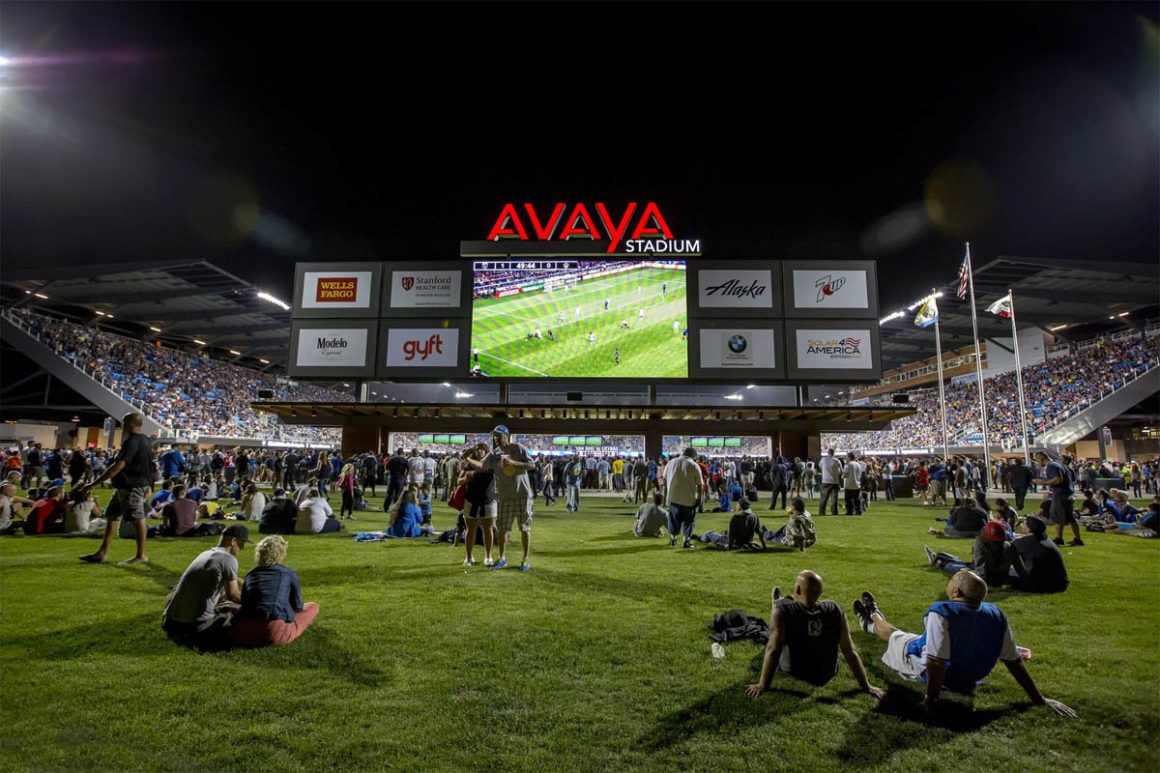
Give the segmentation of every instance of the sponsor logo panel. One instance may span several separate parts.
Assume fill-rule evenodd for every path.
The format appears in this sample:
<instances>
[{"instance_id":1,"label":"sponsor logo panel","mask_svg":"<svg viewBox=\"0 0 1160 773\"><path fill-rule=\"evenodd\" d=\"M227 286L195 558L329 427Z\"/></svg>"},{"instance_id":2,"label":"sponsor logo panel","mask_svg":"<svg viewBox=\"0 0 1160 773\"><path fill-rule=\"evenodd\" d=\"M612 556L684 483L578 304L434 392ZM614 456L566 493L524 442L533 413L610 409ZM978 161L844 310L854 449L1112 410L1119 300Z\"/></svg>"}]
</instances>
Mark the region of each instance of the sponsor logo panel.
<instances>
[{"instance_id":1,"label":"sponsor logo panel","mask_svg":"<svg viewBox=\"0 0 1160 773\"><path fill-rule=\"evenodd\" d=\"M423 307L456 308L460 306L460 292L462 272L458 270L430 271L419 270L393 270L392 275L390 304L392 308L419 308Z\"/></svg>"},{"instance_id":2,"label":"sponsor logo panel","mask_svg":"<svg viewBox=\"0 0 1160 773\"><path fill-rule=\"evenodd\" d=\"M804 369L873 369L873 357L870 330L864 329L800 329L796 330L797 366Z\"/></svg>"},{"instance_id":3,"label":"sponsor logo panel","mask_svg":"<svg viewBox=\"0 0 1160 773\"><path fill-rule=\"evenodd\" d=\"M745 329L725 328L723 329L703 329L699 330L700 340L700 366L705 369L766 369L776 367L775 335L773 329Z\"/></svg>"},{"instance_id":4,"label":"sponsor logo panel","mask_svg":"<svg viewBox=\"0 0 1160 773\"><path fill-rule=\"evenodd\" d=\"M698 304L700 308L772 308L773 289L772 284L772 272L768 270L712 270L698 270Z\"/></svg>"},{"instance_id":5,"label":"sponsor logo panel","mask_svg":"<svg viewBox=\"0 0 1160 773\"><path fill-rule=\"evenodd\" d=\"M337 329L303 328L299 333L296 363L297 367L349 367L354 368L365 367L367 363L368 331L364 328Z\"/></svg>"},{"instance_id":6,"label":"sponsor logo panel","mask_svg":"<svg viewBox=\"0 0 1160 773\"><path fill-rule=\"evenodd\" d=\"M869 308L866 271L862 270L840 270L818 269L802 270L794 269L793 274L794 302L795 308L822 309L862 309Z\"/></svg>"},{"instance_id":7,"label":"sponsor logo panel","mask_svg":"<svg viewBox=\"0 0 1160 773\"><path fill-rule=\"evenodd\" d=\"M305 272L303 286L302 309L369 309L371 296L372 272L368 271L357 272Z\"/></svg>"},{"instance_id":8,"label":"sponsor logo panel","mask_svg":"<svg viewBox=\"0 0 1160 773\"><path fill-rule=\"evenodd\" d=\"M429 367L453 367L457 365L459 329L453 328L391 328L388 332L386 363L388 367L418 368Z\"/></svg>"}]
</instances>

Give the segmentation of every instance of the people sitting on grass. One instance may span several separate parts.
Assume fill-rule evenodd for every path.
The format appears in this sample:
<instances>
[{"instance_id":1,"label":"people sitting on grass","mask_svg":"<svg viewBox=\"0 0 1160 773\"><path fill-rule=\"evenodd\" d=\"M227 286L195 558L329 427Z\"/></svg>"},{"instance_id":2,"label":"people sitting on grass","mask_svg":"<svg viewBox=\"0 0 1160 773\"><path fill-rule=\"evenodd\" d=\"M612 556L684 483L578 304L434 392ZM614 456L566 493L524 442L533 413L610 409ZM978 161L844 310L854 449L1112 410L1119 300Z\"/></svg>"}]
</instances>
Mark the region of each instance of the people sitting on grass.
<instances>
[{"instance_id":1,"label":"people sitting on grass","mask_svg":"<svg viewBox=\"0 0 1160 773\"><path fill-rule=\"evenodd\" d=\"M274 490L272 499L267 503L260 516L258 529L261 534L291 534L295 533L298 509L293 500L287 497L285 489L279 488Z\"/></svg>"},{"instance_id":2,"label":"people sitting on grass","mask_svg":"<svg viewBox=\"0 0 1160 773\"><path fill-rule=\"evenodd\" d=\"M33 504L24 522L24 529L26 534L52 534L65 532L65 526L66 506L63 500L64 496L63 486L52 486L45 491L44 496Z\"/></svg>"},{"instance_id":3,"label":"people sitting on grass","mask_svg":"<svg viewBox=\"0 0 1160 773\"><path fill-rule=\"evenodd\" d=\"M935 712L943 688L966 695L972 694L978 682L988 675L1000 659L1036 705L1046 705L1062 716L1075 717L1076 712L1063 703L1043 697L1025 666L1005 616L998 608L985 602L988 589L985 581L973 572L963 569L950 578L946 590L948 600L933 603L924 617L924 633L917 634L901 631L887 621L872 593L866 591L852 605L863 630L888 643L882 662L908 680L925 682L924 708L929 714Z\"/></svg>"},{"instance_id":4,"label":"people sitting on grass","mask_svg":"<svg viewBox=\"0 0 1160 773\"><path fill-rule=\"evenodd\" d=\"M1135 523L1119 522L1101 527L1102 531L1146 538L1154 538L1160 535L1160 495L1156 495L1149 506L1148 511L1142 513Z\"/></svg>"},{"instance_id":5,"label":"people sitting on grass","mask_svg":"<svg viewBox=\"0 0 1160 773\"><path fill-rule=\"evenodd\" d=\"M653 496L653 501L642 504L636 512L634 526L634 536L639 537L660 537L668 521L668 514L663 507L663 495L657 491Z\"/></svg>"},{"instance_id":6,"label":"people sitting on grass","mask_svg":"<svg viewBox=\"0 0 1160 773\"><path fill-rule=\"evenodd\" d=\"M945 536L949 538L973 538L978 536L988 521L990 517L985 498L982 494L978 494L974 499L969 498L965 500L956 498L952 507L944 529L930 528L928 533Z\"/></svg>"},{"instance_id":7,"label":"people sitting on grass","mask_svg":"<svg viewBox=\"0 0 1160 773\"><path fill-rule=\"evenodd\" d=\"M924 547L930 566L953 575L964 569L971 569L983 577L989 586L997 587L1007 582L1012 573L1013 563L1017 560L1015 547L1009 537L1010 533L1004 521L993 520L986 523L985 527L975 539L970 563L964 561L959 557L946 552L936 552L928 546Z\"/></svg>"},{"instance_id":8,"label":"people sitting on grass","mask_svg":"<svg viewBox=\"0 0 1160 773\"><path fill-rule=\"evenodd\" d=\"M173 488L174 499L166 503L161 511L162 521L162 535L176 537L193 536L196 529L199 510L199 505L186 497L186 488L182 483Z\"/></svg>"},{"instance_id":9,"label":"people sitting on grass","mask_svg":"<svg viewBox=\"0 0 1160 773\"><path fill-rule=\"evenodd\" d=\"M777 530L772 532L768 532L766 536L770 543L784 545L805 552L806 548L811 547L816 543L816 531L814 522L811 515L805 508L805 501L800 497L794 497L790 503L791 507L787 512L789 516L789 521Z\"/></svg>"},{"instance_id":10,"label":"people sitting on grass","mask_svg":"<svg viewBox=\"0 0 1160 773\"><path fill-rule=\"evenodd\" d=\"M1047 537L1047 522L1036 516L1027 516L1024 521L1029 534L1016 538L1014 545L1017 557L1013 564L1013 575L1008 582L1011 587L1028 592L1037 593L1052 593L1065 591L1069 585L1069 579L1062 554L1056 544Z\"/></svg>"},{"instance_id":11,"label":"people sitting on grass","mask_svg":"<svg viewBox=\"0 0 1160 773\"><path fill-rule=\"evenodd\" d=\"M307 496L299 507L295 529L296 534L319 534L336 532L342 529L342 525L336 518L328 501L320 495L318 488L312 488L307 492Z\"/></svg>"},{"instance_id":12,"label":"people sitting on grass","mask_svg":"<svg viewBox=\"0 0 1160 773\"><path fill-rule=\"evenodd\" d=\"M1118 522L1127 523L1135 523L1138 517L1144 512L1135 507L1124 497L1117 499L1106 489L1100 489L1095 495L1101 506L1101 512L1109 514ZM1125 494L1127 493L1114 488L1113 491Z\"/></svg>"},{"instance_id":13,"label":"people sitting on grass","mask_svg":"<svg viewBox=\"0 0 1160 773\"><path fill-rule=\"evenodd\" d=\"M995 519L1003 521L1013 533L1017 526L1020 518L1019 513L1003 498L996 498L993 516Z\"/></svg>"},{"instance_id":14,"label":"people sitting on grass","mask_svg":"<svg viewBox=\"0 0 1160 773\"><path fill-rule=\"evenodd\" d=\"M162 627L176 644L203 649L219 649L228 646L230 639L230 627L234 615L240 610L241 590L238 578L238 562L236 557L247 543L251 543L249 532L244 524L232 524L223 531L218 545L201 553L193 560L169 595L162 616Z\"/></svg>"},{"instance_id":15,"label":"people sitting on grass","mask_svg":"<svg viewBox=\"0 0 1160 773\"><path fill-rule=\"evenodd\" d=\"M241 590L240 610L233 624L231 638L235 645L249 647L280 646L291 643L312 623L320 609L316 602L303 602L298 575L282 563L287 553L287 544L283 537L275 535L266 537L256 544L254 551L256 567L247 574Z\"/></svg>"},{"instance_id":16,"label":"people sitting on grass","mask_svg":"<svg viewBox=\"0 0 1160 773\"><path fill-rule=\"evenodd\" d=\"M264 493L258 489L257 484L252 481L245 485L245 490L238 515L239 519L242 519L253 522L259 522L266 505L266 497Z\"/></svg>"},{"instance_id":17,"label":"people sitting on grass","mask_svg":"<svg viewBox=\"0 0 1160 773\"><path fill-rule=\"evenodd\" d=\"M165 479L162 484L162 488L150 498L151 517L160 517L161 511L165 504L173 499L173 493L174 481L171 479Z\"/></svg>"},{"instance_id":18,"label":"people sitting on grass","mask_svg":"<svg viewBox=\"0 0 1160 773\"><path fill-rule=\"evenodd\" d=\"M882 701L886 694L884 690L870 684L862 661L853 643L844 613L840 605L830 600L822 600L823 582L817 573L806 569L796 577L792 597L782 597L780 588L774 587L772 594L773 601L770 619L770 633L758 682L746 686L746 693L755 699L770 688L773 677L779 671L812 685L825 685L837 674L839 650L851 670L862 691Z\"/></svg>"},{"instance_id":19,"label":"people sitting on grass","mask_svg":"<svg viewBox=\"0 0 1160 773\"><path fill-rule=\"evenodd\" d=\"M421 526L421 513L416 503L416 493L417 487L408 486L390 512L390 517L386 531L388 536L398 538L416 538L421 536L425 533L433 533L432 528Z\"/></svg>"}]
</instances>

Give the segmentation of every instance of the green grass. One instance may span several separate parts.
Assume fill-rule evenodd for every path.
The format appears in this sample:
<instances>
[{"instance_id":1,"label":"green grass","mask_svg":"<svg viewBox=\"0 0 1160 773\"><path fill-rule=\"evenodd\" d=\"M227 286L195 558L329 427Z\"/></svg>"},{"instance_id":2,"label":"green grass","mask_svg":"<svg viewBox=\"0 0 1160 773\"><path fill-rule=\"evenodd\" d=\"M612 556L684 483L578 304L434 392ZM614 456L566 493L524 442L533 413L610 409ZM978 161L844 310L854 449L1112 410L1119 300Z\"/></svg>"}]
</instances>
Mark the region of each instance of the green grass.
<instances>
[{"instance_id":1,"label":"green grass","mask_svg":"<svg viewBox=\"0 0 1160 773\"><path fill-rule=\"evenodd\" d=\"M891 620L914 631L926 607L942 595L946 576L927 568L922 549L933 512L910 502L876 505L864 518L818 518L818 545L807 553L743 554L669 548L666 541L631 538L629 509L613 499L586 497L577 516L537 503L531 573L462 568L462 550L423 541L356 544L348 536L291 537L287 562L301 577L305 597L322 605L316 624L288 648L203 655L173 646L158 627L164 596L191 559L214 540L151 539L149 566L85 566L75 559L95 546L88 538L0 537L0 672L3 676L0 770L494 770L501 771L712 770L1149 770L1159 762L1151 735L1158 721L1156 639L1160 621L1154 589L1157 542L1091 533L1084 548L1064 549L1073 585L1065 595L1035 596L995 591L992 597L1010 617L1018 642L1034 651L1029 669L1045 693L1074 707L1081 716L1070 721L1033 706L1001 666L979 690L971 714L960 700L942 723L931 726L858 693L846 666L826 688L814 689L779 674L771 692L754 702L742 690L756 678L761 649L747 641L729 644L723 661L711 658L707 626L714 614L735 606L767 619L771 586L787 588L802 567L821 572L828 596L847 606L862 589L872 588ZM874 683L889 685L896 696L918 696L881 666L882 643L854 632ZM697 530L724 528L726 515L699 516ZM357 529L382 528L382 514L360 513ZM131 542L117 540L110 558L131 556ZM453 516L440 504L435 526L451 526ZM969 541L938 542L966 555ZM252 551L239 556L243 572L253 566Z\"/></svg>"},{"instance_id":2,"label":"green grass","mask_svg":"<svg viewBox=\"0 0 1160 773\"><path fill-rule=\"evenodd\" d=\"M572 290L539 291L497 299L475 299L473 313L472 346L479 349L480 366L485 374L492 377L546 377L687 378L687 345L680 332L687 326L685 272L673 269L642 268L618 274L571 284ZM543 339L527 341L526 334L540 328ZM620 353L619 365L614 361L617 348ZM557 340L546 339L550 329ZM662 284L667 284L667 293L662 296ZM594 335L594 343L588 343L589 333ZM610 303L607 311L603 310L606 298ZM674 334L673 321L679 325Z\"/></svg>"}]
</instances>

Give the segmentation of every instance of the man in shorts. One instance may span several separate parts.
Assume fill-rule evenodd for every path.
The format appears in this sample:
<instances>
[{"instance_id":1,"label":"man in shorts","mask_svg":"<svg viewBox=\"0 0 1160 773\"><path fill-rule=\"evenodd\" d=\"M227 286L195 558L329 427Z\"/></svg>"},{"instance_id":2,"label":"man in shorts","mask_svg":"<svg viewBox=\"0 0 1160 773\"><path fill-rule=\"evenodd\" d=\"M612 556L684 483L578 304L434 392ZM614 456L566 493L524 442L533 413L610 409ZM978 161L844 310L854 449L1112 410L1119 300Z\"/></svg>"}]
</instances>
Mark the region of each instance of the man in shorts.
<instances>
[{"instance_id":1,"label":"man in shorts","mask_svg":"<svg viewBox=\"0 0 1160 773\"><path fill-rule=\"evenodd\" d=\"M108 550L113 536L117 533L120 517L133 521L137 550L135 556L120 563L143 563L148 561L146 550L147 527L146 522L146 505L153 482L154 474L153 452L149 438L143 434L143 416L138 413L129 413L122 418L123 442L118 454L104 472L89 484L79 487L80 491L88 491L111 479L114 490L112 506L106 510L107 524L101 547L94 553L79 557L81 561L92 563L106 563Z\"/></svg>"},{"instance_id":2,"label":"man in shorts","mask_svg":"<svg viewBox=\"0 0 1160 773\"><path fill-rule=\"evenodd\" d=\"M520 571L529 571L530 531L533 512L534 493L527 472L535 467L534 463L522 446L512 441L510 430L504 425L497 425L492 432L492 451L481 460L467 458L464 462L478 469L490 469L494 471L498 502L497 522L498 540L500 556L491 569L506 569L506 548L513 523L518 524L522 540L523 554Z\"/></svg>"},{"instance_id":3,"label":"man in shorts","mask_svg":"<svg viewBox=\"0 0 1160 773\"><path fill-rule=\"evenodd\" d=\"M879 700L885 698L885 691L870 684L860 656L851 639L849 627L842 608L833 601L820 599L823 589L822 578L813 571L804 570L796 577L792 597L782 597L780 587L773 588L773 604L770 619L770 637L766 649L759 681L746 687L747 694L756 698L769 689L773 676L779 671L816 686L827 684L838 672L838 655L840 651L862 690Z\"/></svg>"},{"instance_id":4,"label":"man in shorts","mask_svg":"<svg viewBox=\"0 0 1160 773\"><path fill-rule=\"evenodd\" d=\"M984 602L988 590L986 582L972 571L962 570L951 577L946 589L948 600L933 603L924 617L924 634L907 633L892 626L882 614L873 595L867 591L853 603L854 612L864 630L889 644L881 661L907 680L925 682L924 709L932 714L944 687L962 694L971 694L979 681L986 677L1000 659L1036 705L1047 705L1060 715L1074 717L1075 711L1060 702L1045 698L1036 686L1019 653L1005 615L995 606Z\"/></svg>"},{"instance_id":5,"label":"man in shorts","mask_svg":"<svg viewBox=\"0 0 1160 773\"><path fill-rule=\"evenodd\" d=\"M1062 536L1065 525L1070 525L1073 534L1073 538L1069 545L1073 547L1085 545L1080 536L1079 526L1074 513L1072 475L1068 465L1071 461L1071 457L1063 456L1061 460L1054 460L1045 452L1036 452L1034 456L1038 464L1045 468L1043 478L1035 478L1032 483L1048 486L1050 490L1050 506L1049 513L1050 523L1054 525L1056 533L1053 542L1060 546L1065 544Z\"/></svg>"}]
</instances>

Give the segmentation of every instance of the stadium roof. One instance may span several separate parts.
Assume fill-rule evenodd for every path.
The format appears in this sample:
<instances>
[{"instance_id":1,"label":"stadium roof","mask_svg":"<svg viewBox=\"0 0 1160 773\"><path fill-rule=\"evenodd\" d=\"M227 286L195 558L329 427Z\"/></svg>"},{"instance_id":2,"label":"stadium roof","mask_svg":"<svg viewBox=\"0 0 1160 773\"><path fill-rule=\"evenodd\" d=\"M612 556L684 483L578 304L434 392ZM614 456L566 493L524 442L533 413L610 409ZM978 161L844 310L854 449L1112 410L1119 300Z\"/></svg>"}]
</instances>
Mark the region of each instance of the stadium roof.
<instances>
[{"instance_id":1,"label":"stadium roof","mask_svg":"<svg viewBox=\"0 0 1160 773\"><path fill-rule=\"evenodd\" d=\"M1129 327L1142 328L1160 315L1160 271L1157 264L1102 261L1082 261L1006 256L1000 256L973 269L980 338L1010 338L1010 321L988 313L985 309L1012 289L1014 294L1016 320L1020 329L1034 325L1065 339L1080 340ZM882 365L885 372L922 359L936 356L933 332L913 325L913 311L881 326ZM972 344L973 336L969 302L956 298L957 280L938 288L944 294L938 301L943 352ZM881 281L888 281L888 267L880 262ZM882 308L883 317L894 310Z\"/></svg>"},{"instance_id":2,"label":"stadium roof","mask_svg":"<svg viewBox=\"0 0 1160 773\"><path fill-rule=\"evenodd\" d=\"M257 296L261 289L206 261L185 262L78 266L67 269L6 269L1 282L5 305L19 303L45 308L86 322L95 321L112 332L126 333L197 351L209 348L211 356L260 370L284 370L289 342L290 311Z\"/></svg>"}]
</instances>

